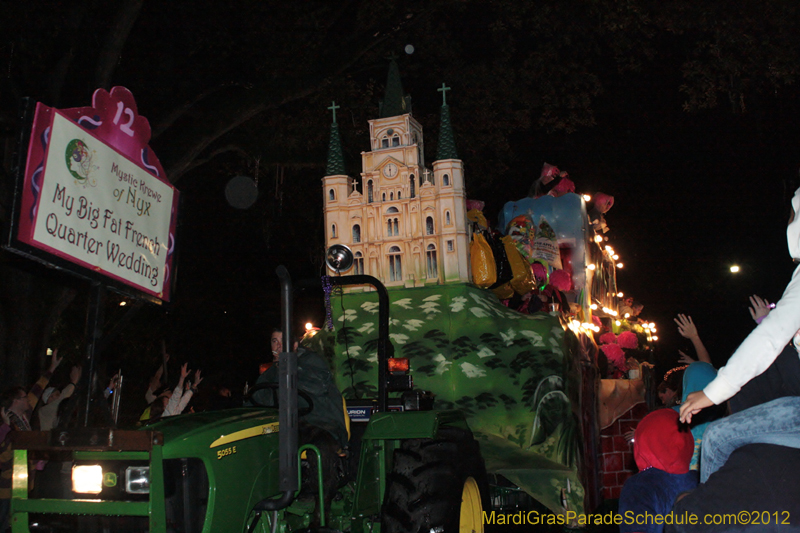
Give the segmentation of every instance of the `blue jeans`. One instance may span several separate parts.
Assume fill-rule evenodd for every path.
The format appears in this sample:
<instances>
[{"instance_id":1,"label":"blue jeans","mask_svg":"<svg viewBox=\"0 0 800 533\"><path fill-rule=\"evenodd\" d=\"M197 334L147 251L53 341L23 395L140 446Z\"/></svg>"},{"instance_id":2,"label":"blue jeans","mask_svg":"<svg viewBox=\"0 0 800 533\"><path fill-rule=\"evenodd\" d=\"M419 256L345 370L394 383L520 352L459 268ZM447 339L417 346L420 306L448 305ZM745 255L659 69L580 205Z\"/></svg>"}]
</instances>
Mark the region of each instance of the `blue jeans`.
<instances>
[{"instance_id":1,"label":"blue jeans","mask_svg":"<svg viewBox=\"0 0 800 533\"><path fill-rule=\"evenodd\" d=\"M731 454L738 448L749 444L760 443L774 444L800 449L800 396L787 396L754 406L713 422L707 428L703 436L701 452L701 483L705 483L711 474L723 466Z\"/></svg>"}]
</instances>

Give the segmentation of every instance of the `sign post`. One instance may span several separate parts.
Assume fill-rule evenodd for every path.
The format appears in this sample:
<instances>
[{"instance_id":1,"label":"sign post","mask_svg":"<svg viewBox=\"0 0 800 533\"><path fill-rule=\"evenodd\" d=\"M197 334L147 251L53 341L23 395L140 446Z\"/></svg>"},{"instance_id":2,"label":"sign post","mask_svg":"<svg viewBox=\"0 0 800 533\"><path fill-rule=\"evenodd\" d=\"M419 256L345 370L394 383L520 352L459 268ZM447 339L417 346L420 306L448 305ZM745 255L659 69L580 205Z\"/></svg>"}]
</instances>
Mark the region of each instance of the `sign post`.
<instances>
[{"instance_id":1,"label":"sign post","mask_svg":"<svg viewBox=\"0 0 800 533\"><path fill-rule=\"evenodd\" d=\"M11 229L5 249L90 280L92 288L87 321L87 365L84 383L92 383L103 317L102 308L106 288L110 287L129 296L157 303L170 302L173 287L179 193L168 181L161 163L148 145L152 133L147 119L139 115L133 95L125 87L113 87L111 92L99 88L94 92L91 107L58 110L37 102L33 118L22 134L30 141L21 143L20 150L27 148L19 167ZM91 392L88 386L84 424L88 424Z\"/></svg>"}]
</instances>

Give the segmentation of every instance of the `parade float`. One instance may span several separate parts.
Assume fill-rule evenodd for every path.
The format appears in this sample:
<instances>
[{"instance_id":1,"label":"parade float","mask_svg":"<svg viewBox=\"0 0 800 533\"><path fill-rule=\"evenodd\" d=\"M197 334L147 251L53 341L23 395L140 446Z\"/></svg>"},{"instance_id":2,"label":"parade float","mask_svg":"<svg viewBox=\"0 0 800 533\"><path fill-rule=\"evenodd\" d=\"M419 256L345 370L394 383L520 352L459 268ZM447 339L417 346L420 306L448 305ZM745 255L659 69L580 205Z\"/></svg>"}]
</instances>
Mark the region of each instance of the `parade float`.
<instances>
[{"instance_id":1,"label":"parade float","mask_svg":"<svg viewBox=\"0 0 800 533\"><path fill-rule=\"evenodd\" d=\"M326 248L345 245L353 254L353 266L347 274L375 276L387 287L390 301L390 337L394 358L408 358L415 388L430 391L434 409L462 410L479 443L491 480L493 508L520 508L528 497L555 513L591 511L601 503L602 479L600 429L643 400L642 380L611 380L600 387L601 378L628 377L629 361L645 359L654 328L638 323L637 312L616 287L618 256L608 242L604 214L613 206L613 197L600 193L591 197L579 195L566 173L547 163L526 197L506 203L493 224L487 221L482 202L467 199L463 161L458 157L444 85L437 153L432 163L427 163L422 125L411 114L410 99L403 94L398 68L392 61L379 117L369 121L370 149L361 153L362 169L357 177L346 173L334 102L327 170L323 182ZM336 341L332 363L337 384L350 405L374 396L377 371L378 307L371 286L329 291L329 325L335 332ZM366 417L363 409L351 411L351 418ZM609 409L602 396L615 398Z\"/></svg>"}]
</instances>

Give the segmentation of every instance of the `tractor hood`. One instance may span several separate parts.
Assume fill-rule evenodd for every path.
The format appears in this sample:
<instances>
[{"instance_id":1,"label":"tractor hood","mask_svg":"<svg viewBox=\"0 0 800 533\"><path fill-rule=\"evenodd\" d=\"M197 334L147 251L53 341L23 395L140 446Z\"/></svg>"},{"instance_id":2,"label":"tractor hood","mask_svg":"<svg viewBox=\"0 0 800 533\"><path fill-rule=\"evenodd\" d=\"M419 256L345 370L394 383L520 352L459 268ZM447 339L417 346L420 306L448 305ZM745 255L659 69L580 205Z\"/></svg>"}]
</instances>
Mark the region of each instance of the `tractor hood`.
<instances>
[{"instance_id":1,"label":"tractor hood","mask_svg":"<svg viewBox=\"0 0 800 533\"><path fill-rule=\"evenodd\" d=\"M163 447L164 457L179 457L185 455L189 448L215 448L231 442L237 442L261 435L278 433L278 411L274 409L248 407L235 409L188 414L165 418L156 423L146 426L144 429L160 432L163 436Z\"/></svg>"}]
</instances>

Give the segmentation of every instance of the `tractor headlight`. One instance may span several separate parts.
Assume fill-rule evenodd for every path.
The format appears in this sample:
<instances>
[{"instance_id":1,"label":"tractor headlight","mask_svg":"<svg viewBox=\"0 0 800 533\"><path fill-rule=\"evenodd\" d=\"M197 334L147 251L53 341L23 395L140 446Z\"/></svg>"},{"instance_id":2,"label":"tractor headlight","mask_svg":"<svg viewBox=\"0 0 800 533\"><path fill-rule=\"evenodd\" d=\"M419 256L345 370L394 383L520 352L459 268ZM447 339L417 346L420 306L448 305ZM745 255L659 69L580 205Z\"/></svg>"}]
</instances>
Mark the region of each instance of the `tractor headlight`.
<instances>
[{"instance_id":1,"label":"tractor headlight","mask_svg":"<svg viewBox=\"0 0 800 533\"><path fill-rule=\"evenodd\" d=\"M150 466L132 466L125 469L125 491L130 494L148 494L150 485L149 474Z\"/></svg>"},{"instance_id":2,"label":"tractor headlight","mask_svg":"<svg viewBox=\"0 0 800 533\"><path fill-rule=\"evenodd\" d=\"M77 465L72 467L72 490L77 493L99 494L102 490L103 484L103 471L101 465Z\"/></svg>"}]
</instances>

